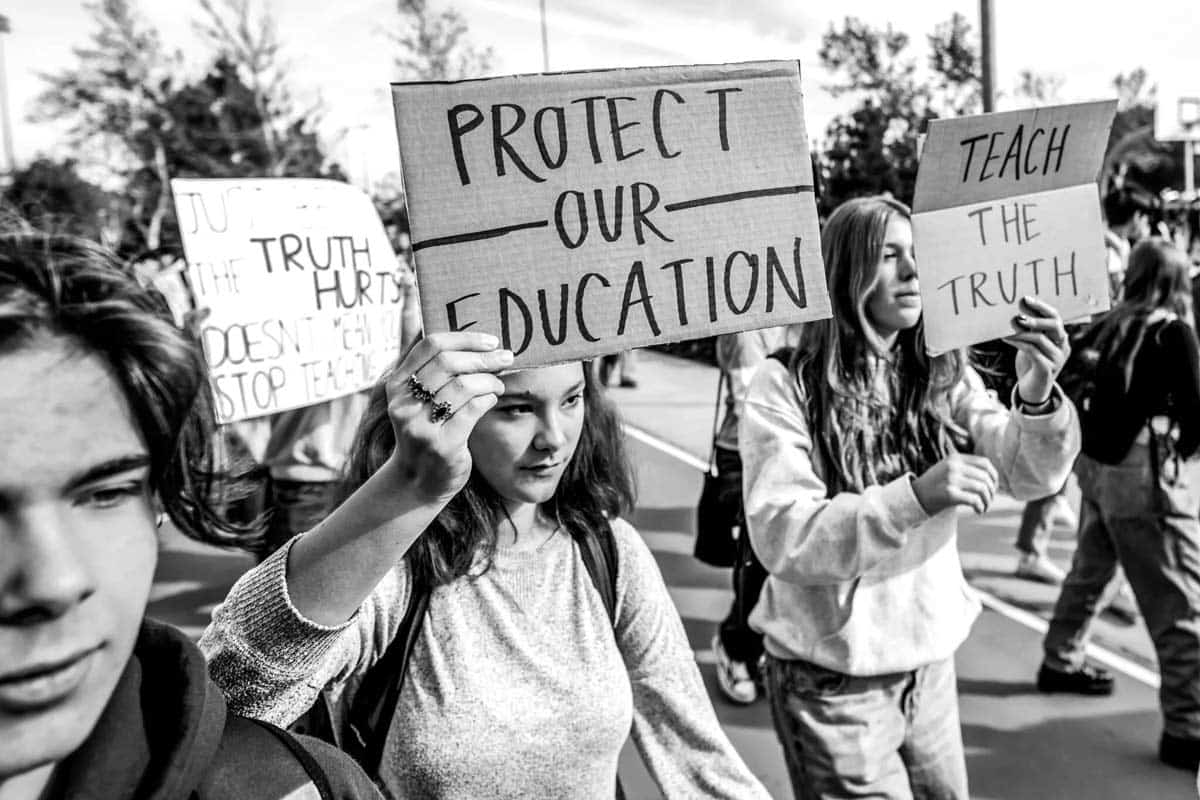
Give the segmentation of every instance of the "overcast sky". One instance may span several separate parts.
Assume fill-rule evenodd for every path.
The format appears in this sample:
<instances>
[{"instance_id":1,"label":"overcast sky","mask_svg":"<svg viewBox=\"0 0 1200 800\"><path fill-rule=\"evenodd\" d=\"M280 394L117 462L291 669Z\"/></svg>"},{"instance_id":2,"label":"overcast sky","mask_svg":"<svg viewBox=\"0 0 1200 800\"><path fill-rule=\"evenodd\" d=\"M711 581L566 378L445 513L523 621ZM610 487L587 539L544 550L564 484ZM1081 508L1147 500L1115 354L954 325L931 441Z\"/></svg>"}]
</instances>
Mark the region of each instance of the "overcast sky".
<instances>
[{"instance_id":1,"label":"overcast sky","mask_svg":"<svg viewBox=\"0 0 1200 800\"><path fill-rule=\"evenodd\" d=\"M547 0L550 69L567 70L620 66L710 63L782 58L801 61L809 132L819 138L831 118L846 106L822 89L828 79L816 57L822 33L845 15L859 16L874 26L892 25L913 37L912 55L925 60L925 36L957 9L977 27L978 3L939 0L900 4L892 0L843 0L838 4L769 0ZM1086 4L1056 0L1005 0L995 3L997 88L1010 94L1023 68L1061 76L1064 102L1112 96L1111 78L1142 65L1159 85L1179 84L1183 75L1200 85L1200 31L1195 0L1143 0L1119 10L1112 4ZM355 176L375 180L398 168L388 87L395 48L383 32L399 24L393 1L384 0L272 0L291 62L294 89L322 97L328 112L324 130L329 136L345 130L335 152ZM17 157L22 162L41 152L56 152L56 131L26 121L32 99L43 86L37 75L73 64L72 47L85 43L92 26L79 0L0 0L0 12L10 16L13 31L4 42ZM495 48L494 74L533 72L542 70L538 0L451 0L468 21L474 42ZM197 6L188 0L142 0L141 7L170 44L182 48L198 67L204 60L189 26ZM443 7L446 0L429 0L434 7Z\"/></svg>"}]
</instances>

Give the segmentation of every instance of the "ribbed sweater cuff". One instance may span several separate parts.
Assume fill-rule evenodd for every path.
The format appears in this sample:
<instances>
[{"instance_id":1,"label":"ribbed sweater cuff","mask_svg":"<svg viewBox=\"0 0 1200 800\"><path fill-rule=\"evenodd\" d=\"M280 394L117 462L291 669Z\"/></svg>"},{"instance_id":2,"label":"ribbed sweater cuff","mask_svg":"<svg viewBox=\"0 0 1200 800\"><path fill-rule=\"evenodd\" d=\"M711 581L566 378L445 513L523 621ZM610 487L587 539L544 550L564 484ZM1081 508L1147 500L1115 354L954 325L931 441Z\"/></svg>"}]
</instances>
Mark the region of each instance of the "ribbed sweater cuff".
<instances>
[{"instance_id":1,"label":"ribbed sweater cuff","mask_svg":"<svg viewBox=\"0 0 1200 800\"><path fill-rule=\"evenodd\" d=\"M902 533L931 519L929 513L924 509L916 495L912 483L913 476L909 472L883 486L882 491L883 501L881 505L884 510L889 527L893 530Z\"/></svg>"},{"instance_id":2,"label":"ribbed sweater cuff","mask_svg":"<svg viewBox=\"0 0 1200 800\"><path fill-rule=\"evenodd\" d=\"M294 537L236 585L225 606L238 609L238 628L251 649L261 654L268 654L276 669L285 674L302 675L313 672L339 640L344 631L354 624L358 612L343 624L333 627L322 625L307 618L292 604L287 586L287 565L291 547L300 537Z\"/></svg>"}]
</instances>

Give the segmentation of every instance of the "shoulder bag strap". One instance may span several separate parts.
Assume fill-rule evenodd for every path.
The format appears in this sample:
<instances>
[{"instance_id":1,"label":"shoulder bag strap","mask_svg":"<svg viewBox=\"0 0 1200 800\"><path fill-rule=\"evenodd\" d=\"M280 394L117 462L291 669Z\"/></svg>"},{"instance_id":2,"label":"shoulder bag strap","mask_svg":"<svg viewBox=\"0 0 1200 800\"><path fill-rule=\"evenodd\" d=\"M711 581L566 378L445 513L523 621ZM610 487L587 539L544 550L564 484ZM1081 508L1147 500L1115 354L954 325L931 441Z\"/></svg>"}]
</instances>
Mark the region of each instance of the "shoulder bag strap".
<instances>
[{"instance_id":1,"label":"shoulder bag strap","mask_svg":"<svg viewBox=\"0 0 1200 800\"><path fill-rule=\"evenodd\" d=\"M407 609L391 642L381 657L369 667L354 698L349 714L347 750L371 777L377 776L391 722L395 715L400 693L415 644L419 636L428 607L431 590L419 579L415 571L410 571L412 583Z\"/></svg>"},{"instance_id":2,"label":"shoulder bag strap","mask_svg":"<svg viewBox=\"0 0 1200 800\"><path fill-rule=\"evenodd\" d=\"M716 441L722 417L722 399L729 379L727 373L724 369L720 369L717 387L712 428L710 439L710 453L707 474L716 477Z\"/></svg>"},{"instance_id":3,"label":"shoulder bag strap","mask_svg":"<svg viewBox=\"0 0 1200 800\"><path fill-rule=\"evenodd\" d=\"M590 578L602 598L611 623L615 629L616 619L617 574L619 562L615 536L609 523L606 519L603 529L599 535L587 534L579 538L581 556ZM625 795L619 774L615 783L615 797L619 800L625 800Z\"/></svg>"},{"instance_id":4,"label":"shoulder bag strap","mask_svg":"<svg viewBox=\"0 0 1200 800\"><path fill-rule=\"evenodd\" d=\"M580 554L590 578L604 604L611 623L615 626L616 619L617 571L618 562L615 539L610 526L606 520L603 532L599 535L585 534L579 538Z\"/></svg>"}]
</instances>

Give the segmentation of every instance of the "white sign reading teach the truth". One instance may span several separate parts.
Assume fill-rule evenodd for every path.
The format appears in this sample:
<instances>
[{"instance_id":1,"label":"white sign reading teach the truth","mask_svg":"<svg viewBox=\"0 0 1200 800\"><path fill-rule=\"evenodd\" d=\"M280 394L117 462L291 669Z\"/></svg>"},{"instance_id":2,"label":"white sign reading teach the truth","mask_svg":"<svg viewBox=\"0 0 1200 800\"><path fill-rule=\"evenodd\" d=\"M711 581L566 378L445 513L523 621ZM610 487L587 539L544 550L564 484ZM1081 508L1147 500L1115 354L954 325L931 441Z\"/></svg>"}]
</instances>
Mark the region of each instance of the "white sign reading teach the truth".
<instances>
[{"instance_id":1,"label":"white sign reading teach the truth","mask_svg":"<svg viewBox=\"0 0 1200 800\"><path fill-rule=\"evenodd\" d=\"M497 334L523 367L565 361L646 345L828 317L830 310L823 269L797 63L765 62L736 65L633 69L439 83L393 84L400 151L426 332L474 329Z\"/></svg>"},{"instance_id":2,"label":"white sign reading teach the truth","mask_svg":"<svg viewBox=\"0 0 1200 800\"><path fill-rule=\"evenodd\" d=\"M213 383L219 421L228 422L318 403L368 388L398 355L402 291L401 272L375 208L361 189L328 179L178 179L171 182L196 307L210 309L200 332Z\"/></svg>"},{"instance_id":3,"label":"white sign reading teach the truth","mask_svg":"<svg viewBox=\"0 0 1200 800\"><path fill-rule=\"evenodd\" d=\"M1115 100L931 121L922 153L913 206L914 247L917 254L927 347L934 354L1013 334L1012 318L1019 313L1019 299L1031 294L1055 306L1067 321L1109 309L1109 288L1097 180L1116 107Z\"/></svg>"}]
</instances>

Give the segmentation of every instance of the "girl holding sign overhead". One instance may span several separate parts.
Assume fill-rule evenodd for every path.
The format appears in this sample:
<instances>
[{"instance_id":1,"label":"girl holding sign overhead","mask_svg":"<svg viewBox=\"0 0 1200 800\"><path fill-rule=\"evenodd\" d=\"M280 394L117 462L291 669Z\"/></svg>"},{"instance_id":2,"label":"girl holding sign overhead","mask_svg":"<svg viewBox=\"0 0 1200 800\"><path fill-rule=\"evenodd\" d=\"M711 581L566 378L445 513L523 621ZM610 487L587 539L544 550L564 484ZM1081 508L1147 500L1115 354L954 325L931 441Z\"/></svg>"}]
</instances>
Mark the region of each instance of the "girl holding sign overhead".
<instances>
[{"instance_id":1,"label":"girl holding sign overhead","mask_svg":"<svg viewBox=\"0 0 1200 800\"><path fill-rule=\"evenodd\" d=\"M758 372L746 396L739 440L744 467L745 509L752 546L770 574L750 624L765 634L767 689L797 798L861 796L967 798L967 779L958 719L953 656L981 608L963 578L956 547L958 513L985 511L1002 488L1024 500L1049 494L1064 483L1078 449L1079 434L1075 411L1054 383L1068 352L1066 332L1055 308L1026 297L1009 341L1018 351L1013 413L988 393L964 353L926 354L909 210L890 198L862 198L845 203L831 214L822 241L833 318L807 324L790 359L771 359Z\"/></svg>"},{"instance_id":2,"label":"girl holding sign overhead","mask_svg":"<svg viewBox=\"0 0 1200 800\"><path fill-rule=\"evenodd\" d=\"M417 344L374 394L351 458L352 495L316 528L292 541L236 584L202 640L214 676L236 709L286 725L311 706L324 686L334 687L333 716L346 715L366 741L366 764L391 796L430 798L613 798L620 750L631 732L648 768L666 797L768 797L723 734L705 692L685 631L650 552L637 532L618 515L631 507L632 480L622 456L619 423L591 371L579 363L495 375L513 362L492 336L465 332L432 335ZM360 697L375 695L380 681L399 688L389 703L369 703L379 714L360 714ZM393 663L394 644L413 641L408 657ZM379 659L396 668L384 674L369 668ZM415 624L407 612L426 603Z\"/></svg>"}]
</instances>

